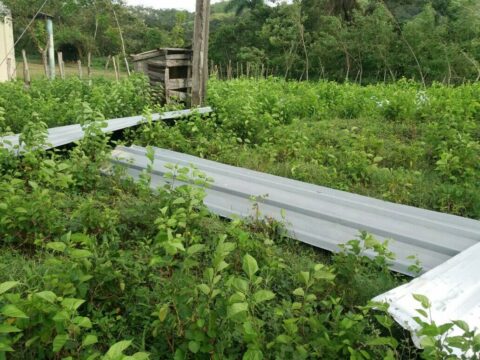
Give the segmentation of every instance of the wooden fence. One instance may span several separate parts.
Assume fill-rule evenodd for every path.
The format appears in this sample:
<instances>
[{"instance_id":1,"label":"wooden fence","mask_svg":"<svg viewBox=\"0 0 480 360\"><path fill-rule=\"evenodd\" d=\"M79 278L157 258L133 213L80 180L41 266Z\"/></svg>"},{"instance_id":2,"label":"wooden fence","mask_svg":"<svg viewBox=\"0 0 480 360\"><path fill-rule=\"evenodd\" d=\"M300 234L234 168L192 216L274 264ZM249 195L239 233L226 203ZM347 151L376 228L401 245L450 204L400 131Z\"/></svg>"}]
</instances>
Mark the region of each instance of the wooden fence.
<instances>
[{"instance_id":1,"label":"wooden fence","mask_svg":"<svg viewBox=\"0 0 480 360\"><path fill-rule=\"evenodd\" d=\"M216 64L212 61L210 62L209 73L210 77L214 76L215 77L222 80L230 80L236 78L240 78L245 77L250 78L254 78L258 79L277 75L278 69L273 67L269 67L263 63L237 62L232 62Z\"/></svg>"},{"instance_id":2,"label":"wooden fence","mask_svg":"<svg viewBox=\"0 0 480 360\"><path fill-rule=\"evenodd\" d=\"M93 75L92 58L92 54L88 52L85 63L83 65L81 60L77 60L74 66L70 62L69 73L78 76L78 78L91 80ZM117 82L119 81L122 73L122 65L125 66L120 60L120 55L109 55L105 65L105 72L112 71ZM32 62L29 63L26 51L22 49L22 55L21 62L23 66L23 78L25 86L29 87L31 83L32 73ZM57 53L57 63L55 69L60 79L65 79L67 75L66 67L62 51ZM45 51L41 57L42 73L47 78L52 80L52 74L50 73L46 54Z\"/></svg>"}]
</instances>

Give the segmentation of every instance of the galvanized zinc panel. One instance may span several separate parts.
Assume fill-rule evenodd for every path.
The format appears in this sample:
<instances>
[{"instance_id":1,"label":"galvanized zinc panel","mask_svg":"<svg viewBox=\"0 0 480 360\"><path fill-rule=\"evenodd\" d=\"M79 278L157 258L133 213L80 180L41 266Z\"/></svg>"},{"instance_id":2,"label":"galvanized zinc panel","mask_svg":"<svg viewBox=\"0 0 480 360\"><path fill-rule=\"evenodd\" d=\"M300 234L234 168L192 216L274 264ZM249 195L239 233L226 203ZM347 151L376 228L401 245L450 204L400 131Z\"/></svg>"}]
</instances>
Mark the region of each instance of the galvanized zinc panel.
<instances>
[{"instance_id":1,"label":"galvanized zinc panel","mask_svg":"<svg viewBox=\"0 0 480 360\"><path fill-rule=\"evenodd\" d=\"M412 318L421 316L415 309L421 308L420 303L413 298L413 294L420 294L428 297L431 304L429 313L432 321L439 325L456 320L464 320L472 330L480 330L480 283L479 279L480 269L480 244L476 244L428 272L408 283L387 292L374 298L374 301L390 303L389 312L400 325L411 332L415 344L420 348L420 339L417 333L420 328L419 324ZM464 333L455 326L448 336L460 336ZM426 318L422 319L428 322Z\"/></svg>"},{"instance_id":2,"label":"galvanized zinc panel","mask_svg":"<svg viewBox=\"0 0 480 360\"><path fill-rule=\"evenodd\" d=\"M74 124L72 125L62 126L48 129L47 144L46 149L53 148L75 142L83 138L84 132L80 124ZM108 120L105 121L107 126L101 130L107 134L108 133L135 126L145 121L144 116L139 116L127 117ZM205 114L212 112L211 107L202 107L204 108L182 110L166 112L158 114L152 114L152 121L168 120L175 119L194 114L194 113ZM19 146L19 140L20 134L15 135L0 137L0 145L3 141L5 147L10 148L15 148Z\"/></svg>"},{"instance_id":3,"label":"galvanized zinc panel","mask_svg":"<svg viewBox=\"0 0 480 360\"><path fill-rule=\"evenodd\" d=\"M156 148L152 186L157 187L164 183L164 174L169 171L164 165L171 163L183 166L193 165L214 179L214 184L207 191L205 203L213 212L228 218L252 215L252 196L258 197L258 203L261 214L285 222L288 231L293 238L320 248L335 252L339 250L338 245L356 237L361 230L369 231L379 239L391 239L390 249L398 256L391 268L403 273L409 273L408 268L413 262L406 258L411 255L417 255L425 271L431 269L480 241L480 222L470 219L388 202L250 170L231 166L172 151ZM146 148L134 147L117 147L113 152L113 161L125 165L132 176L136 177L147 167Z\"/></svg>"}]
</instances>

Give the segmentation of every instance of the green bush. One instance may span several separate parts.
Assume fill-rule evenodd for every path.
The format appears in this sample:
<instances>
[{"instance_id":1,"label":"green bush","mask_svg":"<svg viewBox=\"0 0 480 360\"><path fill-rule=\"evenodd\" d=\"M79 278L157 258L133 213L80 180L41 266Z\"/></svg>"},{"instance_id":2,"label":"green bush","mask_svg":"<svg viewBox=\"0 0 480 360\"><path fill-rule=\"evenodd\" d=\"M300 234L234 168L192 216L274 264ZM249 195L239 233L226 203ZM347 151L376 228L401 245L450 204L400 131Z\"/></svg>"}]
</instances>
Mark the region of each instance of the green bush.
<instances>
[{"instance_id":1,"label":"green bush","mask_svg":"<svg viewBox=\"0 0 480 360\"><path fill-rule=\"evenodd\" d=\"M5 131L6 126L13 132L17 133L21 132L24 126L35 116L38 121L43 121L50 127L60 126L77 123L78 114L82 112L83 104L87 103L96 112L100 113L106 119L137 115L141 114L145 107L150 105L150 92L147 79L142 76L135 75L118 83L100 78L93 79L91 84L74 77L63 80L59 79L52 81L43 79L33 80L30 89L25 89L21 81L0 84L0 107L4 109L4 122L0 124L0 132Z\"/></svg>"}]
</instances>

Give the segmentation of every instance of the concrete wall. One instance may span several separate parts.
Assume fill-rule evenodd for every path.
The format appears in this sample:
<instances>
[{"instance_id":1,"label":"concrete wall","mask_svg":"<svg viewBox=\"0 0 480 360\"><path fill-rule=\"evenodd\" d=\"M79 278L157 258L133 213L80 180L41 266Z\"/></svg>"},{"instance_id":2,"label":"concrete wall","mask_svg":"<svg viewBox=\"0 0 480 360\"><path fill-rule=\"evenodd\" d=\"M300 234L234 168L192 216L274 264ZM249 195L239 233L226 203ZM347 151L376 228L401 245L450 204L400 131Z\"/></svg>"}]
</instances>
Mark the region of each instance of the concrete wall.
<instances>
[{"instance_id":1,"label":"concrete wall","mask_svg":"<svg viewBox=\"0 0 480 360\"><path fill-rule=\"evenodd\" d=\"M7 56L8 52L12 49L14 44L12 19L9 15L5 16L2 15L0 18L0 64L3 60L3 62L0 66L0 82L6 81L10 79L14 79L16 76L16 65L14 51L13 51ZM10 63L10 70L9 67L9 61ZM10 71L10 78L9 75L9 69Z\"/></svg>"}]
</instances>

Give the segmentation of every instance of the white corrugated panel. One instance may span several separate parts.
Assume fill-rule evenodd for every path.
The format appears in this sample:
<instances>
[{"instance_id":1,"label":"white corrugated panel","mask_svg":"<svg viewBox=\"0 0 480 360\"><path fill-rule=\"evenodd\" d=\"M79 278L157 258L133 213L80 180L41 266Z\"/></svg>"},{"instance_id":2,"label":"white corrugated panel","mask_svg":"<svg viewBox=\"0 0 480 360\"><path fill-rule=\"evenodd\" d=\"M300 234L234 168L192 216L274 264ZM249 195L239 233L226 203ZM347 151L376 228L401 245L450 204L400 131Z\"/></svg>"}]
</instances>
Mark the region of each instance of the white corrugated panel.
<instances>
[{"instance_id":1,"label":"white corrugated panel","mask_svg":"<svg viewBox=\"0 0 480 360\"><path fill-rule=\"evenodd\" d=\"M172 151L156 148L152 179L152 186L157 187L164 183L164 174L170 171L164 166L169 163L184 166L191 164L214 179L214 184L208 189L205 204L215 213L228 218L252 215L252 196L257 196L261 215L273 218L285 223L291 237L320 248L332 251L339 251L338 245L355 238L361 230L368 231L379 239L391 239L390 249L398 256L391 268L403 273L409 273L408 268L412 263L407 257L411 255L417 255L426 271L431 269L470 247L480 242L480 221L393 203L250 170L231 166ZM126 166L129 174L136 177L147 167L146 148L134 147L117 147L113 152L113 161Z\"/></svg>"},{"instance_id":2,"label":"white corrugated panel","mask_svg":"<svg viewBox=\"0 0 480 360\"><path fill-rule=\"evenodd\" d=\"M457 320L462 320L468 323L470 328L480 330L480 244L473 246L426 273L406 284L396 288L374 298L374 301L390 303L389 312L400 325L411 332L415 344L420 348L420 340L417 334L419 326L413 318L420 315L414 310L421 308L420 303L413 298L413 294L425 295L431 303L431 319L438 325ZM456 327L452 330L451 335L462 335L462 331Z\"/></svg>"},{"instance_id":3,"label":"white corrugated panel","mask_svg":"<svg viewBox=\"0 0 480 360\"><path fill-rule=\"evenodd\" d=\"M62 126L48 129L47 144L46 149L53 148L68 144L79 140L83 138L84 132L80 124L74 124L72 125ZM108 120L105 121L106 127L101 129L105 133L109 133L138 125L145 121L144 116L139 116L127 117ZM152 121L176 119L194 114L194 113L205 114L212 112L211 107L202 107L204 108L171 111L158 114L152 114ZM19 140L20 134L0 137L0 145L3 141L3 146L10 148L15 148L19 146Z\"/></svg>"}]
</instances>

